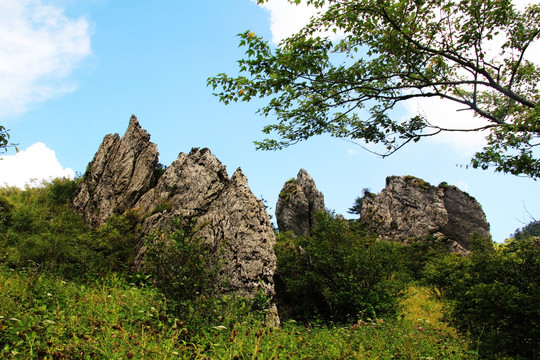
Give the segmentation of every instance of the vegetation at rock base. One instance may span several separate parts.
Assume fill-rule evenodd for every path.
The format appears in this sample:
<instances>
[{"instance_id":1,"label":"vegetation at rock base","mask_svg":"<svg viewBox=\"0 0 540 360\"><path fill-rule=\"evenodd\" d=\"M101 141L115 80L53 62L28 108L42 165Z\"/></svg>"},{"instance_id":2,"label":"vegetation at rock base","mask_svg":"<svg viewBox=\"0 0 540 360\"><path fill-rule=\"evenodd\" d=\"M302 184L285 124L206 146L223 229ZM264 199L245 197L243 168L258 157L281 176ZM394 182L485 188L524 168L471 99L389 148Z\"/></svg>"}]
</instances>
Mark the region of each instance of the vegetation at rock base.
<instances>
[{"instance_id":1,"label":"vegetation at rock base","mask_svg":"<svg viewBox=\"0 0 540 360\"><path fill-rule=\"evenodd\" d=\"M286 306L282 316L290 316L298 320L307 321L314 319L330 322L344 323L381 317L390 318L396 317L399 310L398 298L405 287L404 270L397 243L377 241L375 237L364 235L355 223L349 223L327 213L316 213L314 221L316 225L311 237L296 237L288 233L278 235L276 250L278 265L275 278L281 282L283 287L281 295Z\"/></svg>"},{"instance_id":2,"label":"vegetation at rock base","mask_svg":"<svg viewBox=\"0 0 540 360\"><path fill-rule=\"evenodd\" d=\"M231 295L216 295L215 282L209 281L219 270L219 264L206 257L208 246L200 242L194 224L180 224L169 233L149 238L148 271L140 273L131 272L139 220L136 211L113 215L100 230L90 230L69 207L78 182L59 178L41 187L22 190L11 188L0 189L0 348L0 357L8 359L160 358L167 359L288 359L354 359L361 358L408 359L529 359L538 357L539 299L540 253L539 238L530 235L493 247L490 241L477 238L470 257L447 253L435 239L407 245L378 241L364 233L361 223L348 221L334 214L317 214L317 226L311 236L303 238L280 232L277 245L278 265L276 280L282 323L280 327L270 327L265 318L269 300L263 296L247 299ZM177 263L159 254L179 255Z\"/></svg>"},{"instance_id":3,"label":"vegetation at rock base","mask_svg":"<svg viewBox=\"0 0 540 360\"><path fill-rule=\"evenodd\" d=\"M471 166L486 169L491 166L497 171L536 178L540 177L540 160L536 151L540 138L540 89L538 85L540 67L527 59L531 44L539 40L540 6L532 3L522 12L509 0L460 1L442 0L354 0L291 0L290 3L305 3L322 9L321 14L312 18L304 28L284 40L276 48L249 30L239 34L241 46L246 48L245 58L238 60L240 75L219 74L207 80L220 101L226 103L264 98L267 103L258 110L264 116L272 115L277 121L264 127L263 132L271 137L256 143L258 148L268 150L281 149L324 133L362 145L379 144L381 149L375 152L384 157L396 152L408 143L449 131L474 132L487 131L487 145L471 159ZM441 126L419 112L402 121L391 112L410 99L439 98L456 104L479 118L466 126ZM320 34L339 35L336 40Z\"/></svg>"}]
</instances>

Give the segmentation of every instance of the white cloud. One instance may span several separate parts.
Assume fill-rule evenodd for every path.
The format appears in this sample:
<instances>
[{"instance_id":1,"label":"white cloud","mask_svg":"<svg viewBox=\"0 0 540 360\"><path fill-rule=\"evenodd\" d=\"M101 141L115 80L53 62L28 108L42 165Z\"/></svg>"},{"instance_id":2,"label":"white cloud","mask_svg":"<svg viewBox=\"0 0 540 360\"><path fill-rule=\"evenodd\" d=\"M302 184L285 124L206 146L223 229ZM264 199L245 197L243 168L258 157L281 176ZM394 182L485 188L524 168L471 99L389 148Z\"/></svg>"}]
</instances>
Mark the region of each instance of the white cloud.
<instances>
[{"instance_id":1,"label":"white cloud","mask_svg":"<svg viewBox=\"0 0 540 360\"><path fill-rule=\"evenodd\" d=\"M436 98L424 98L419 100L411 100L403 104L407 112L406 117L421 114L433 125L448 129L469 129L481 127L489 123L485 119L473 116L473 112L469 110L463 110L464 106L450 101ZM485 131L479 131L477 132L445 132L428 138L428 141L450 145L464 156L472 156L475 152L480 151L486 142L485 137L489 134Z\"/></svg>"},{"instance_id":2,"label":"white cloud","mask_svg":"<svg viewBox=\"0 0 540 360\"><path fill-rule=\"evenodd\" d=\"M15 186L23 189L27 185L31 187L40 186L43 180L48 181L58 177L74 178L75 174L73 170L69 168L63 168L59 162L54 151L48 148L45 144L39 142L32 145L26 150L21 151L14 155L9 155L0 157L0 186Z\"/></svg>"},{"instance_id":3,"label":"white cloud","mask_svg":"<svg viewBox=\"0 0 540 360\"><path fill-rule=\"evenodd\" d=\"M0 85L0 116L20 113L26 110L28 104L43 101L65 93L75 91L76 85L67 78L79 62L91 53L89 23L85 18L70 19L64 14L62 9L49 5L45 5L43 0L0 0Z\"/></svg>"},{"instance_id":4,"label":"white cloud","mask_svg":"<svg viewBox=\"0 0 540 360\"><path fill-rule=\"evenodd\" d=\"M277 44L282 40L296 33L309 23L311 18L328 7L318 8L301 3L297 5L289 3L288 0L269 0L259 6L270 12L270 29L272 33L272 42ZM323 35L335 38L340 36L333 33L316 34L318 35ZM256 2L256 0L251 1Z\"/></svg>"}]
</instances>

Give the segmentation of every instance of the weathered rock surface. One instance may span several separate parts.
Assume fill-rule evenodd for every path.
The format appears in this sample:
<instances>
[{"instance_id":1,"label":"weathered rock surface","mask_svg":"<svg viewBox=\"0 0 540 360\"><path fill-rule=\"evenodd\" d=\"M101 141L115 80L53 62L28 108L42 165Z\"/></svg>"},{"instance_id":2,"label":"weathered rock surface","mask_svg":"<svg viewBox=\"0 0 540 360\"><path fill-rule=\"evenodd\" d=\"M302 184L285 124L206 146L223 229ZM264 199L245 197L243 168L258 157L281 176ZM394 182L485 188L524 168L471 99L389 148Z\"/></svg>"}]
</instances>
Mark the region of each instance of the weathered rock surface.
<instances>
[{"instance_id":1,"label":"weathered rock surface","mask_svg":"<svg viewBox=\"0 0 540 360\"><path fill-rule=\"evenodd\" d=\"M231 179L227 176L226 169L208 149L200 149L194 148L189 154L181 153L159 180L156 186L143 196L135 206L146 216L142 228L146 233L156 229L163 230L170 229L173 219L180 219L184 224L195 218L203 226L197 234L217 249L223 244L223 256L222 273L227 282L227 290L245 296L253 294L261 287L269 296L274 294L273 274L277 263L274 251L275 238L268 214L261 201L254 196L249 188L246 177L238 168Z\"/></svg>"},{"instance_id":2,"label":"weathered rock surface","mask_svg":"<svg viewBox=\"0 0 540 360\"><path fill-rule=\"evenodd\" d=\"M469 247L469 240L472 235L476 234L486 237L490 237L489 226L484 213L479 203L471 196L456 187L443 184L435 187L420 179L410 176L392 176L386 178L386 187L378 194L366 195L362 204L361 219L370 229L385 238L402 241L434 235L447 237L453 250L459 252L466 252Z\"/></svg>"},{"instance_id":3,"label":"weathered rock surface","mask_svg":"<svg viewBox=\"0 0 540 360\"><path fill-rule=\"evenodd\" d=\"M150 141L150 136L139 124L137 118L133 115L130 120L128 128L122 138L117 134L107 134L93 159L89 164L73 203L74 210L80 215L93 227L100 227L114 213L122 213L132 207L152 186L154 179L154 170L158 160L158 153L157 146Z\"/></svg>"},{"instance_id":4,"label":"weathered rock surface","mask_svg":"<svg viewBox=\"0 0 540 360\"><path fill-rule=\"evenodd\" d=\"M276 218L279 231L285 231L290 230L298 236L309 236L313 230L314 224L312 215L315 211L325 211L324 197L322 193L318 191L312 178L304 169L300 169L296 179L293 179L286 182L279 196L276 208Z\"/></svg>"},{"instance_id":5,"label":"weathered rock surface","mask_svg":"<svg viewBox=\"0 0 540 360\"><path fill-rule=\"evenodd\" d=\"M149 141L150 137L140 126L133 115L125 135L121 138L116 135L107 135L90 165L72 206L94 227L99 227L115 212L121 213L129 209L136 210L143 220L141 226L141 239L147 234L156 231L169 232L174 219L186 224L196 220L201 226L197 234L219 252L222 275L228 285L222 290L246 296L254 295L261 287L270 297L274 295L273 276L276 264L274 249L275 237L268 214L262 202L254 196L249 188L246 177L239 168L230 179L224 165L207 149L192 149L189 154L181 153L158 180L154 174L158 158L157 147ZM139 245L136 266L140 267L143 262L145 249L141 241Z\"/></svg>"}]
</instances>

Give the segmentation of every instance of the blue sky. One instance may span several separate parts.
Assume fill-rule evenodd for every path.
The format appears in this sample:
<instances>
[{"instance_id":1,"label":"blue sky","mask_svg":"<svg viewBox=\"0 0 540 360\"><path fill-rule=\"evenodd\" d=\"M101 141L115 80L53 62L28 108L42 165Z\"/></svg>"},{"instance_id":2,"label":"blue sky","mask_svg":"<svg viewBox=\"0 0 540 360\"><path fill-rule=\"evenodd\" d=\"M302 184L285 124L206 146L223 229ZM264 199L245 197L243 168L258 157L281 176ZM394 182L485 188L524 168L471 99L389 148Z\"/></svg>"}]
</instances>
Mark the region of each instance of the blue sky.
<instances>
[{"instance_id":1,"label":"blue sky","mask_svg":"<svg viewBox=\"0 0 540 360\"><path fill-rule=\"evenodd\" d=\"M530 179L467 168L470 157L482 144L479 136L452 135L408 146L389 158L381 159L348 142L322 136L278 152L256 151L252 141L265 138L260 129L272 119L258 116L255 112L262 102L242 103L225 106L218 101L206 85L207 78L222 72L233 74L237 72L236 61L244 55L235 35L249 29L275 42L299 28L311 12L303 8L294 7L281 0L272 0L263 8L251 0L114 1L110 0L0 0L0 124L10 129L12 140L19 144L20 153L11 150L0 163L0 183L22 183L32 178L83 173L105 135L109 133L124 133L131 115L135 114L160 149L160 162L168 165L182 152L187 152L193 147L208 147L227 166L230 176L238 166L242 168L254 194L267 200L272 216L282 184L296 175L300 168L306 169L325 196L326 206L344 215L364 187L376 193L384 187L386 175L414 175L436 185L443 181L460 187L478 200L486 213L495 240L501 242L517 228L530 221L530 215L540 218L538 183ZM470 120L447 104L410 104L411 109L421 107L426 114L444 121Z\"/></svg>"}]
</instances>

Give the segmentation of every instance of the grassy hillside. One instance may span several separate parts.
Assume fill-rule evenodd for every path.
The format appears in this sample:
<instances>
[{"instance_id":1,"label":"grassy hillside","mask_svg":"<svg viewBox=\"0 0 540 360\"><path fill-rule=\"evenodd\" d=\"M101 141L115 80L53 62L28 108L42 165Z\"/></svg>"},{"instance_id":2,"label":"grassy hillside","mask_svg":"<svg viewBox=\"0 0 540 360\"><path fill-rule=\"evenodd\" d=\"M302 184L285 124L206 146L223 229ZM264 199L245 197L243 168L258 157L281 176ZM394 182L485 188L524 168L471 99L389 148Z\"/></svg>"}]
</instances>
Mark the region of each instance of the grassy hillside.
<instances>
[{"instance_id":1,"label":"grassy hillside","mask_svg":"<svg viewBox=\"0 0 540 360\"><path fill-rule=\"evenodd\" d=\"M3 267L0 271L0 341L2 358L34 358L71 359L75 358L140 359L198 358L203 359L282 359L291 358L324 359L362 358L377 359L476 359L468 341L458 336L455 330L442 320L441 303L431 297L425 288L412 287L403 301L403 317L389 321L375 319L348 325L306 327L293 321L286 322L281 328L273 328L265 325L263 316L244 312L241 307L247 304L239 299L222 300L228 304L222 307L218 318L214 324L192 332L191 326L180 318L174 318L168 313L167 302L156 290L149 287L138 287L115 275L85 283L74 282L40 274L33 269L17 272Z\"/></svg>"},{"instance_id":2,"label":"grassy hillside","mask_svg":"<svg viewBox=\"0 0 540 360\"><path fill-rule=\"evenodd\" d=\"M205 254L205 246L182 230L168 235L169 242L183 251L182 262L163 279L162 273L169 260L159 247L150 250L151 262L146 273L131 273L139 219L136 213L114 215L100 231L89 230L69 205L77 185L74 181L56 180L37 189L0 188L0 357L10 359L149 359L360 359L477 359L481 358L520 359L535 358L538 354L540 253L538 238L531 237L494 248L488 240L476 239L472 256L467 258L446 253L436 240L428 240L407 246L379 241L363 232L361 224L348 222L331 214L319 214L317 229L312 237L300 238L287 233L278 235L276 283L282 323L278 328L266 323L268 300L261 295L251 299L216 295L211 283L203 279L215 269L202 273L188 265Z\"/></svg>"}]
</instances>

